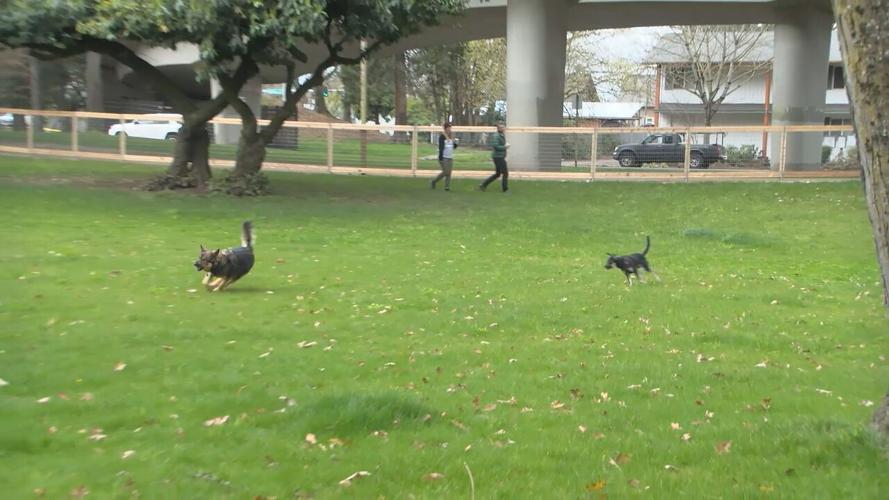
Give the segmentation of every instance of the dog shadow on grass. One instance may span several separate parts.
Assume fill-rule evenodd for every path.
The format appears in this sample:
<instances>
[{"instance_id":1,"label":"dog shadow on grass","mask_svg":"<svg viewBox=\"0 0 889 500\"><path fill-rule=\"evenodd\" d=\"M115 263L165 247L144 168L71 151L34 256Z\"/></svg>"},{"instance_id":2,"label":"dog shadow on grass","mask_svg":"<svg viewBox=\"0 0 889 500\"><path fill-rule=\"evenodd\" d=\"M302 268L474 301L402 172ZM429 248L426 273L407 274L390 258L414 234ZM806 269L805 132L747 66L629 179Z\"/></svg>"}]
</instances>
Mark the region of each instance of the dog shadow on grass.
<instances>
[{"instance_id":1,"label":"dog shadow on grass","mask_svg":"<svg viewBox=\"0 0 889 500\"><path fill-rule=\"evenodd\" d=\"M306 417L304 425L313 432L323 432L341 436L352 436L365 435L374 431L386 431L401 428L412 428L429 423L436 411L401 395L387 393L369 394L346 393L323 397L306 405L303 412Z\"/></svg>"}]
</instances>

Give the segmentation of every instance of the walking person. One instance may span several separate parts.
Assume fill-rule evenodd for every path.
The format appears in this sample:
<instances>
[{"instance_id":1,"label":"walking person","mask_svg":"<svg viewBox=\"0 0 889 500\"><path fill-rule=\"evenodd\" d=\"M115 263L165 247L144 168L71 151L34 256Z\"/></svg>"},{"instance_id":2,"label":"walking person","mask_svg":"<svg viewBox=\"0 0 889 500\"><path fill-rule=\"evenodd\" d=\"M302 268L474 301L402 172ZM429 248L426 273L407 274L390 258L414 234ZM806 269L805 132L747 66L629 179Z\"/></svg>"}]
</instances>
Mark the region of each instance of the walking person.
<instances>
[{"instance_id":1,"label":"walking person","mask_svg":"<svg viewBox=\"0 0 889 500\"><path fill-rule=\"evenodd\" d=\"M435 189L438 181L444 179L445 183L444 191L450 191L450 185L453 163L453 157L454 151L458 146L458 141L453 135L450 122L445 122L443 126L443 133L440 134L438 141L439 148L438 159L441 170L440 174L431 181L431 188Z\"/></svg>"},{"instance_id":2,"label":"walking person","mask_svg":"<svg viewBox=\"0 0 889 500\"><path fill-rule=\"evenodd\" d=\"M494 136L492 143L492 159L495 166L495 173L486 179L479 187L480 190L485 191L488 185L493 182L499 177L501 177L502 192L508 192L508 169L506 159L507 149L510 147L506 140L504 132L504 127L502 123L498 123L496 127L497 132Z\"/></svg>"}]
</instances>

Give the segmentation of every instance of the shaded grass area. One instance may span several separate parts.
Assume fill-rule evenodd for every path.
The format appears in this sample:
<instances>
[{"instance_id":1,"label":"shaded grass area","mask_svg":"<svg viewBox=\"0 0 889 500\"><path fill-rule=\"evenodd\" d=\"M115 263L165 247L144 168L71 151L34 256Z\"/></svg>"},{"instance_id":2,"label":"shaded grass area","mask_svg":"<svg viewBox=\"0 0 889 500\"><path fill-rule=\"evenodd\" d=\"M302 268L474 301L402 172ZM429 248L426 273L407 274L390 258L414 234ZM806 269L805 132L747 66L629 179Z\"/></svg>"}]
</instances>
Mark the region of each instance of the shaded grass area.
<instances>
[{"instance_id":1,"label":"shaded grass area","mask_svg":"<svg viewBox=\"0 0 889 500\"><path fill-rule=\"evenodd\" d=\"M592 184L515 182L509 195L473 191L474 183L456 179L453 192L429 191L424 180L271 174L273 195L253 200L131 190L158 169L128 164L0 157L0 207L5 215L5 250L0 257L0 374L0 477L10 497L29 497L36 489L58 498L84 486L93 496L198 497L295 496L469 497L468 466L473 473L477 497L568 498L649 494L657 496L880 498L889 486L889 466L865 425L889 378L887 326L863 198L858 184ZM242 220L252 219L257 231L257 268L228 292L207 295L191 265L199 245L236 245ZM652 236L651 263L663 280L627 288L618 272L602 270L605 252L640 251L647 233ZM372 473L345 488L337 483L358 470Z\"/></svg>"}]
</instances>

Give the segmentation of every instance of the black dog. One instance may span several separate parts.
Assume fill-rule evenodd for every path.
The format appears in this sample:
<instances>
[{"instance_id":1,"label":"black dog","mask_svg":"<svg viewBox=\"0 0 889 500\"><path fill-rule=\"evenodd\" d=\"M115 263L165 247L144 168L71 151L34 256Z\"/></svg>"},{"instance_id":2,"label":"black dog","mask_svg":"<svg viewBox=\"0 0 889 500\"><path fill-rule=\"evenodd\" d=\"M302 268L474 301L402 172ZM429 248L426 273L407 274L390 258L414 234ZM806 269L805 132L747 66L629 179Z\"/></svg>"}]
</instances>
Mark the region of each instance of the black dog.
<instances>
[{"instance_id":1,"label":"black dog","mask_svg":"<svg viewBox=\"0 0 889 500\"><path fill-rule=\"evenodd\" d=\"M609 257L605 265L606 270L616 267L623 271L626 277L628 286L632 284L630 278L631 274L635 275L637 279L641 280L638 270L641 268L648 272L653 274L659 280L661 279L650 268L646 256L650 247L650 238L646 235L646 245L642 253L636 253L627 255L617 256L613 254L607 254Z\"/></svg>"},{"instance_id":2,"label":"black dog","mask_svg":"<svg viewBox=\"0 0 889 500\"><path fill-rule=\"evenodd\" d=\"M252 226L250 221L245 221L242 226L241 247L234 247L221 250L217 249L213 251L207 250L201 245L200 257L194 262L195 269L206 273L203 282L208 291L220 291L244 276L252 269L254 262Z\"/></svg>"}]
</instances>

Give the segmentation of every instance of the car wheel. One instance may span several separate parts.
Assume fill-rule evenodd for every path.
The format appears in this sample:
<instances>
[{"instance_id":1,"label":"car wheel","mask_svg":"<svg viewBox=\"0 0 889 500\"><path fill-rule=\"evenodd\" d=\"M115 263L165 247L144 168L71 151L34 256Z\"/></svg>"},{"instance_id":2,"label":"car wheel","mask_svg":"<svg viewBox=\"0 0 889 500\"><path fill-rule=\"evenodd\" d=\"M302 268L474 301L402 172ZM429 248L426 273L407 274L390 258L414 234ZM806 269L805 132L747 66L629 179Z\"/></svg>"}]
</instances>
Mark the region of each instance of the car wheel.
<instances>
[{"instance_id":1,"label":"car wheel","mask_svg":"<svg viewBox=\"0 0 889 500\"><path fill-rule=\"evenodd\" d=\"M638 166L636 160L635 155L631 152L625 152L621 153L618 159L620 166L626 168L630 168Z\"/></svg>"},{"instance_id":2,"label":"car wheel","mask_svg":"<svg viewBox=\"0 0 889 500\"><path fill-rule=\"evenodd\" d=\"M166 140L175 140L178 138L178 134L176 133L170 132L172 133L168 133L165 137Z\"/></svg>"},{"instance_id":3,"label":"car wheel","mask_svg":"<svg viewBox=\"0 0 889 500\"><path fill-rule=\"evenodd\" d=\"M698 169L707 168L707 166L702 155L699 153L692 153L690 157L689 167L693 169Z\"/></svg>"},{"instance_id":4,"label":"car wheel","mask_svg":"<svg viewBox=\"0 0 889 500\"><path fill-rule=\"evenodd\" d=\"M126 136L127 134L125 132L119 131L115 133L115 137Z\"/></svg>"}]
</instances>

